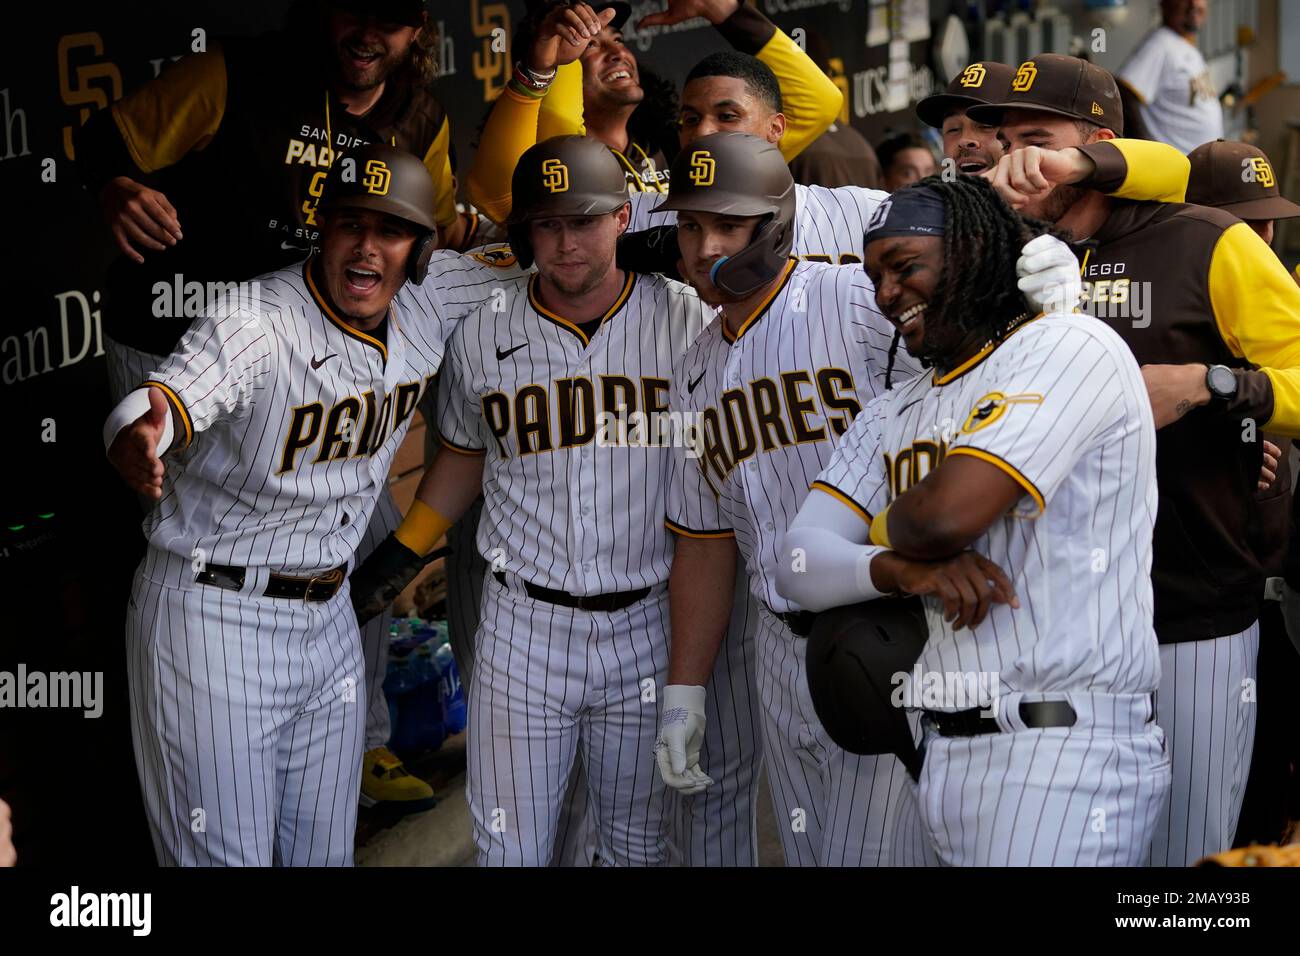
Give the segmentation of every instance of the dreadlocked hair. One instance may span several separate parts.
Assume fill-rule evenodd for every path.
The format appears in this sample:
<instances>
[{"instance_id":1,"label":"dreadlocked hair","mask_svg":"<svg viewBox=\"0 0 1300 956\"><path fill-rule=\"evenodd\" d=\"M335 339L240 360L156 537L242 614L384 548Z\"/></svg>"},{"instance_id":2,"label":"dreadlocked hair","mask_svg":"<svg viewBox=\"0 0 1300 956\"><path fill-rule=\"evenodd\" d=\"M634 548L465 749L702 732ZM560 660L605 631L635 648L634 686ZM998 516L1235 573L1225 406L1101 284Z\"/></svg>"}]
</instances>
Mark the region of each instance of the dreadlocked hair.
<instances>
[{"instance_id":1,"label":"dreadlocked hair","mask_svg":"<svg viewBox=\"0 0 1300 956\"><path fill-rule=\"evenodd\" d=\"M953 338L952 349L961 341L977 336L990 341L998 341L1027 314L1029 306L1017 285L1016 262L1025 243L1043 232L1059 236L1047 223L1022 217L1011 209L984 178L961 175L950 181L934 175L909 188L929 187L941 194L945 204L944 266L926 315L927 324L959 330L963 335ZM953 354L927 354L931 364L950 364Z\"/></svg>"}]
</instances>

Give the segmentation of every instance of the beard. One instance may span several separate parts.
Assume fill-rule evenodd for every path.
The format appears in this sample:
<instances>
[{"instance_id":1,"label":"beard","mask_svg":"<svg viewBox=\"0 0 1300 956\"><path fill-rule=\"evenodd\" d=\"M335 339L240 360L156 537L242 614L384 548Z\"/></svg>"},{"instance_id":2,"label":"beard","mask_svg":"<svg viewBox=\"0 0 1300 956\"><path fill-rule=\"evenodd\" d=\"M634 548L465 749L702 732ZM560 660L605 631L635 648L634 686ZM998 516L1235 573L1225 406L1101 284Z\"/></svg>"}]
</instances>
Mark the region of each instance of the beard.
<instances>
[{"instance_id":1,"label":"beard","mask_svg":"<svg viewBox=\"0 0 1300 956\"><path fill-rule=\"evenodd\" d=\"M401 67L406 60L409 52L388 52L372 64L360 70L353 65L347 47L354 42L354 38L346 36L337 49L339 73L342 83L352 91L363 92L374 89L382 84Z\"/></svg>"},{"instance_id":2,"label":"beard","mask_svg":"<svg viewBox=\"0 0 1300 956\"><path fill-rule=\"evenodd\" d=\"M1020 215L1027 218L1036 219L1055 225L1073 206L1083 199L1085 191L1074 186L1066 185L1056 185L1044 199L1026 205L1019 210Z\"/></svg>"}]
</instances>

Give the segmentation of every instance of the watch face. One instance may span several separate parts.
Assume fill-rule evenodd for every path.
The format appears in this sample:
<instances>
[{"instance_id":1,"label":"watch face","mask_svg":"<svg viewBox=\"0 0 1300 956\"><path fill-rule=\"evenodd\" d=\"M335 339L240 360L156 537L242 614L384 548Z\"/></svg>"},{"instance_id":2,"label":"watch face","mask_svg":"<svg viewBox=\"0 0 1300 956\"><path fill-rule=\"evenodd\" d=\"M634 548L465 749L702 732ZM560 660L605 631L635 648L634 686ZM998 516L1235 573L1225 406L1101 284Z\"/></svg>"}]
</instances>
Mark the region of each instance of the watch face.
<instances>
[{"instance_id":1,"label":"watch face","mask_svg":"<svg viewBox=\"0 0 1300 956\"><path fill-rule=\"evenodd\" d=\"M1236 381L1235 376L1231 370L1222 366L1214 366L1209 369L1207 385L1211 392L1220 397L1230 398L1236 394Z\"/></svg>"}]
</instances>

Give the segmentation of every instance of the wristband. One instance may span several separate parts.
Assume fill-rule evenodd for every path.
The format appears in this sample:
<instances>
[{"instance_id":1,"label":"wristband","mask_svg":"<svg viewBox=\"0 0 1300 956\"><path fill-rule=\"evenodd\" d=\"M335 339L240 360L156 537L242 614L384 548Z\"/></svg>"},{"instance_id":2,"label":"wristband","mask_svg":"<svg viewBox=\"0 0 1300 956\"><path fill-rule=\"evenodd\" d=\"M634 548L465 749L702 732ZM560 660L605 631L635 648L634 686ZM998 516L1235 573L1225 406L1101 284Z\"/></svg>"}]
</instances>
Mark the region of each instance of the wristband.
<instances>
[{"instance_id":1,"label":"wristband","mask_svg":"<svg viewBox=\"0 0 1300 956\"><path fill-rule=\"evenodd\" d=\"M525 66L522 61L517 61L514 70L514 78L526 89L539 94L545 92L557 75L557 69L553 69L547 73L537 73Z\"/></svg>"},{"instance_id":2,"label":"wristband","mask_svg":"<svg viewBox=\"0 0 1300 956\"><path fill-rule=\"evenodd\" d=\"M111 446L120 431L134 422L150 410L149 388L143 387L131 392L113 409L105 423L102 434L106 453ZM168 409L160 439L155 454L159 459L170 448L174 435L174 426L170 403L168 401Z\"/></svg>"},{"instance_id":3,"label":"wristband","mask_svg":"<svg viewBox=\"0 0 1300 956\"><path fill-rule=\"evenodd\" d=\"M428 554L451 526L452 521L430 507L420 500L416 498L394 535L399 542L421 557Z\"/></svg>"},{"instance_id":4,"label":"wristband","mask_svg":"<svg viewBox=\"0 0 1300 956\"><path fill-rule=\"evenodd\" d=\"M887 518L891 504L880 511L871 521L869 538L872 543L885 548L892 548L888 535L887 526Z\"/></svg>"}]
</instances>

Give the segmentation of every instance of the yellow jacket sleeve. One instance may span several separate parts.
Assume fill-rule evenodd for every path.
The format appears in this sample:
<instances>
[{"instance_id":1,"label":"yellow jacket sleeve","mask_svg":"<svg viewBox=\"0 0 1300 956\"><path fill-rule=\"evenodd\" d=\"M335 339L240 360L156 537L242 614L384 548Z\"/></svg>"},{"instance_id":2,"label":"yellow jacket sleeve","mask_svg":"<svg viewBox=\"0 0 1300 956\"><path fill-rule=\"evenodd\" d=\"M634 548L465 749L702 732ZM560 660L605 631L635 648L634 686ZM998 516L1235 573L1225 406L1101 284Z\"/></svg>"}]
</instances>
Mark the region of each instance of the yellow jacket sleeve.
<instances>
[{"instance_id":1,"label":"yellow jacket sleeve","mask_svg":"<svg viewBox=\"0 0 1300 956\"><path fill-rule=\"evenodd\" d=\"M141 171L148 173L173 165L193 150L202 150L211 140L222 122L226 102L227 82L224 55L217 47L207 52L184 57L134 92L111 104L111 114L131 157Z\"/></svg>"},{"instance_id":2,"label":"yellow jacket sleeve","mask_svg":"<svg viewBox=\"0 0 1300 956\"><path fill-rule=\"evenodd\" d=\"M558 135L585 135L583 88L583 70L581 61L575 61L557 68L557 74L541 103L540 111L536 127L536 140L541 141Z\"/></svg>"},{"instance_id":3,"label":"yellow jacket sleeve","mask_svg":"<svg viewBox=\"0 0 1300 956\"><path fill-rule=\"evenodd\" d=\"M782 31L777 30L756 56L771 68L779 83L787 125L779 146L787 162L799 155L806 147L830 127L839 115L843 104L843 95L830 78Z\"/></svg>"},{"instance_id":4,"label":"yellow jacket sleeve","mask_svg":"<svg viewBox=\"0 0 1300 956\"><path fill-rule=\"evenodd\" d=\"M1082 147L1080 151L1093 160L1096 168L1092 175L1077 185L1107 193L1121 199L1167 202L1184 202L1190 171L1190 163L1186 156L1174 147L1159 142L1134 139L1113 139Z\"/></svg>"},{"instance_id":5,"label":"yellow jacket sleeve","mask_svg":"<svg viewBox=\"0 0 1300 956\"><path fill-rule=\"evenodd\" d=\"M445 228L455 223L458 216L455 193L456 189L454 176L451 169L449 148L450 138L450 122L444 117L441 127L423 160L435 184L436 194L435 218L439 225Z\"/></svg>"},{"instance_id":6,"label":"yellow jacket sleeve","mask_svg":"<svg viewBox=\"0 0 1300 956\"><path fill-rule=\"evenodd\" d=\"M511 184L513 171L523 153L538 140L538 112L542 100L516 93L507 86L499 96L484 127L466 182L467 194L473 205L495 222L501 223L509 214L511 207Z\"/></svg>"},{"instance_id":7,"label":"yellow jacket sleeve","mask_svg":"<svg viewBox=\"0 0 1300 956\"><path fill-rule=\"evenodd\" d=\"M1243 222L1225 229L1214 250L1209 271L1209 291L1218 331L1232 352L1255 365L1269 378L1273 393L1273 409L1270 419L1256 424L1261 431L1275 432L1290 438L1300 438L1300 289L1268 246Z\"/></svg>"}]
</instances>

